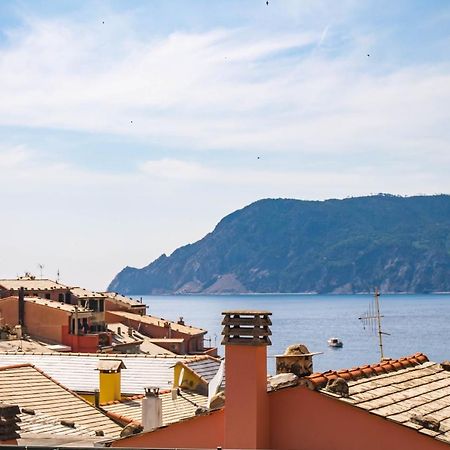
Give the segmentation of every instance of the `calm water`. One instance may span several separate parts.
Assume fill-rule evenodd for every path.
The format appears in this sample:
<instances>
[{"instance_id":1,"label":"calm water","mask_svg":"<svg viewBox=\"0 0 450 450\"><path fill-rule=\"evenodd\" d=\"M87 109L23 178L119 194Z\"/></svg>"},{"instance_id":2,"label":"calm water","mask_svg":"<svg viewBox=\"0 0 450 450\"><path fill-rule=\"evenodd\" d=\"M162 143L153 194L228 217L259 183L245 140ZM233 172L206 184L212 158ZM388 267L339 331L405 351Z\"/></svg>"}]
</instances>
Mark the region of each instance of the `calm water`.
<instances>
[{"instance_id":1,"label":"calm water","mask_svg":"<svg viewBox=\"0 0 450 450\"><path fill-rule=\"evenodd\" d=\"M373 297L369 295L284 295L171 296L142 296L143 300L149 307L147 313L173 320L183 316L187 324L207 329L213 344L220 345L222 311L237 309L258 309L272 311L272 346L267 349L270 356L282 353L287 346L294 343L305 343L310 351L319 351L324 353L314 357L314 370L320 371L350 367L379 361L378 337L370 330L364 329L358 317L368 310L368 306ZM428 355L430 359L439 362L445 359L450 359L450 295L386 295L381 297L382 327L391 336L385 336L383 342L386 356L397 357L408 355L420 351ZM341 338L345 344L341 350L327 347L327 338L334 336ZM273 374L275 363L273 358L269 358L269 371ZM219 351L223 355L223 346Z\"/></svg>"}]
</instances>

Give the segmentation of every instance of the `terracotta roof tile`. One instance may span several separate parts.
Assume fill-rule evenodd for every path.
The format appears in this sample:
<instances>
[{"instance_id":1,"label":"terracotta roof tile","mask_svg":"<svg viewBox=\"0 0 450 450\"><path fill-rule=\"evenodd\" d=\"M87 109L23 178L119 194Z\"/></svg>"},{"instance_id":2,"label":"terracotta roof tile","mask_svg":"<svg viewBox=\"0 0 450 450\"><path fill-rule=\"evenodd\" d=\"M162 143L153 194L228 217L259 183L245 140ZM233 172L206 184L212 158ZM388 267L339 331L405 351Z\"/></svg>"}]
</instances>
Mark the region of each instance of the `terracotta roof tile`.
<instances>
[{"instance_id":1,"label":"terracotta roof tile","mask_svg":"<svg viewBox=\"0 0 450 450\"><path fill-rule=\"evenodd\" d=\"M417 353L410 356L397 359L393 359L385 360L379 363L370 365L363 365L358 367L354 367L350 369L344 369L337 371L328 371L321 373L315 373L305 378L309 381L308 385L313 389L320 389L326 386L329 380L332 380L340 377L348 381L353 381L361 378L384 374L415 366L428 361L428 357L422 353Z\"/></svg>"}]
</instances>

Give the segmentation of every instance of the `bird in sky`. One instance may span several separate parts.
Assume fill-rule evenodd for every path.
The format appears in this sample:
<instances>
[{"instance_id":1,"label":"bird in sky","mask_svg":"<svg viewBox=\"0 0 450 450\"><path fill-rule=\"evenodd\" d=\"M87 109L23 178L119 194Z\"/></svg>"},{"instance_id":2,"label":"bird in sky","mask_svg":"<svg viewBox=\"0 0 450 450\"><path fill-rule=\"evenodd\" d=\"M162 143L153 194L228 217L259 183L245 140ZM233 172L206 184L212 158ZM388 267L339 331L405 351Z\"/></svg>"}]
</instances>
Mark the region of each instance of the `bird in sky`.
<instances>
[{"instance_id":1,"label":"bird in sky","mask_svg":"<svg viewBox=\"0 0 450 450\"><path fill-rule=\"evenodd\" d=\"M267 7L269 5L269 1L267 0L266 3Z\"/></svg>"}]
</instances>

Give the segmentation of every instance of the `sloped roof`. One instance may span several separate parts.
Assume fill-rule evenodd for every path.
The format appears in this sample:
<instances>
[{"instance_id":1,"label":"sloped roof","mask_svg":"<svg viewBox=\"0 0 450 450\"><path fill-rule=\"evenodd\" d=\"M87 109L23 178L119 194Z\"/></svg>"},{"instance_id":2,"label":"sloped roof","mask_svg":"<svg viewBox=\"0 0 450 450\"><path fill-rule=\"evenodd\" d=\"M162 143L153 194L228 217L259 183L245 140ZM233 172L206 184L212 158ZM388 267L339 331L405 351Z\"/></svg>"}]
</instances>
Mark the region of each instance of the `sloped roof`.
<instances>
[{"instance_id":1,"label":"sloped roof","mask_svg":"<svg viewBox=\"0 0 450 450\"><path fill-rule=\"evenodd\" d=\"M167 425L181 421L194 416L198 407L206 407L207 401L207 396L202 395L186 391L181 391L175 400L172 399L172 393L168 392L160 394L162 401L162 425ZM104 405L102 405L102 409L113 414L124 423L135 422L142 423L142 400L143 396L138 396L140 397Z\"/></svg>"},{"instance_id":2,"label":"sloped roof","mask_svg":"<svg viewBox=\"0 0 450 450\"><path fill-rule=\"evenodd\" d=\"M103 293L92 291L79 287L71 287L70 290L71 294L81 299L86 298L86 299L91 298L103 298L105 297Z\"/></svg>"},{"instance_id":3,"label":"sloped roof","mask_svg":"<svg viewBox=\"0 0 450 450\"><path fill-rule=\"evenodd\" d=\"M181 362L182 364L191 370L201 378L208 384L216 374L219 368L221 363L220 359L215 358L204 355L206 356L199 357L194 360Z\"/></svg>"},{"instance_id":4,"label":"sloped roof","mask_svg":"<svg viewBox=\"0 0 450 450\"><path fill-rule=\"evenodd\" d=\"M24 287L25 290L45 290L66 289L69 287L48 279L24 278L19 279L0 279L0 287L1 287L7 290L17 290L21 287Z\"/></svg>"},{"instance_id":5,"label":"sloped roof","mask_svg":"<svg viewBox=\"0 0 450 450\"><path fill-rule=\"evenodd\" d=\"M124 296L118 293L110 292L103 292L102 294L106 297L110 299L114 300L118 303L122 303L127 305L128 306L135 307L139 308L146 307L146 305L139 301L133 299L129 297Z\"/></svg>"},{"instance_id":6,"label":"sloped roof","mask_svg":"<svg viewBox=\"0 0 450 450\"><path fill-rule=\"evenodd\" d=\"M48 307L54 309L58 309L65 312L71 313L75 313L77 311L80 315L87 316L92 315L92 311L88 309L81 306L73 305L55 301L44 299L37 297L25 297L25 301L30 303L34 303L39 305Z\"/></svg>"},{"instance_id":7,"label":"sloped roof","mask_svg":"<svg viewBox=\"0 0 450 450\"><path fill-rule=\"evenodd\" d=\"M444 369L441 364L429 362L427 357L423 353L418 353L409 357L384 361L378 364L368 365L340 371L331 371L320 374L314 374L306 378L306 384L324 394L335 397L342 401L411 428L450 444L450 371ZM338 377L346 379L349 389L349 397L344 396L326 389L327 382ZM438 424L439 430L431 430L430 423Z\"/></svg>"},{"instance_id":8,"label":"sloped roof","mask_svg":"<svg viewBox=\"0 0 450 450\"><path fill-rule=\"evenodd\" d=\"M29 437L33 435L42 437L42 435L74 436L91 437L97 436L94 430L83 425L74 424L74 426L70 426L69 422L55 418L54 416L42 413L38 411L22 408L21 412L18 416L20 419L18 434L23 438Z\"/></svg>"},{"instance_id":9,"label":"sloped roof","mask_svg":"<svg viewBox=\"0 0 450 450\"><path fill-rule=\"evenodd\" d=\"M21 408L33 409L52 417L84 426L92 430L102 430L106 436L117 437L122 428L83 399L52 379L42 371L29 364L12 366L0 367L0 401L9 404L17 405Z\"/></svg>"},{"instance_id":10,"label":"sloped roof","mask_svg":"<svg viewBox=\"0 0 450 450\"><path fill-rule=\"evenodd\" d=\"M120 323L108 323L108 330L113 332L113 344L125 344L140 343L139 349L141 353L152 355L175 355L175 353L157 345L154 340L138 332L132 328L119 322ZM182 338L180 342L184 342Z\"/></svg>"},{"instance_id":11,"label":"sloped roof","mask_svg":"<svg viewBox=\"0 0 450 450\"><path fill-rule=\"evenodd\" d=\"M99 387L99 373L96 369L100 359L121 359L128 368L121 371L121 385L123 394L140 394L144 392L144 387L156 386L162 389L172 388L173 382L173 367L177 361L193 359L193 356L159 356L135 354L92 354L58 353L43 354L18 352L19 353L0 353L0 365L5 365L29 363L33 364L70 389L79 392L92 392Z\"/></svg>"},{"instance_id":12,"label":"sloped roof","mask_svg":"<svg viewBox=\"0 0 450 450\"><path fill-rule=\"evenodd\" d=\"M207 331L203 329L190 326L186 325L182 325L172 321L157 317L148 315L141 315L129 312L121 311L107 311L111 314L114 314L120 317L139 321L146 324L164 327L164 323L166 322L170 323L171 329L186 334L190 335L205 334Z\"/></svg>"}]
</instances>

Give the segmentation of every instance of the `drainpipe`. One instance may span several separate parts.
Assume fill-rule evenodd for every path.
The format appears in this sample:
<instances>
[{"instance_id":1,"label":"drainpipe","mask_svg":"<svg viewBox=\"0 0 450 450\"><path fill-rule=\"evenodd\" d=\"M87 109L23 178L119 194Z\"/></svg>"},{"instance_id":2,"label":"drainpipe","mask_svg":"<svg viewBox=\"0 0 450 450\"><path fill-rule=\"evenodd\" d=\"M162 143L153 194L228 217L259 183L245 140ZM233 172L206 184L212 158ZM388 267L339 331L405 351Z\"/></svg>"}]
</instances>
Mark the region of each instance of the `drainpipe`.
<instances>
[{"instance_id":1,"label":"drainpipe","mask_svg":"<svg viewBox=\"0 0 450 450\"><path fill-rule=\"evenodd\" d=\"M23 326L24 328L25 324L25 295L24 288L20 286L18 294L18 317L19 325Z\"/></svg>"},{"instance_id":2,"label":"drainpipe","mask_svg":"<svg viewBox=\"0 0 450 450\"><path fill-rule=\"evenodd\" d=\"M224 337L222 342L225 346L225 367L226 389L225 416L225 437L224 448L233 449L270 449L269 410L267 391L267 346L271 344L269 337L271 333L269 326L271 322L270 317L271 313L266 311L228 311L223 313L224 317L222 324L224 327L222 333Z\"/></svg>"}]
</instances>

